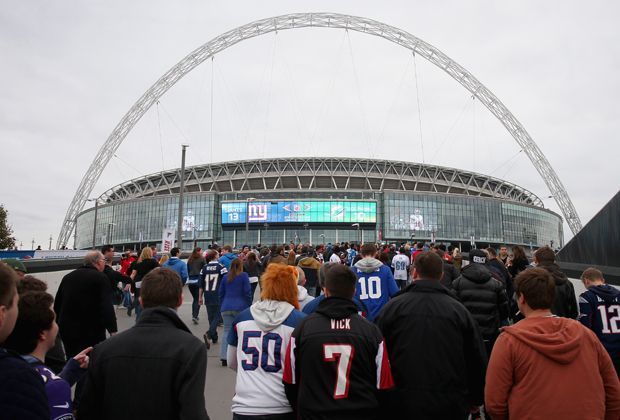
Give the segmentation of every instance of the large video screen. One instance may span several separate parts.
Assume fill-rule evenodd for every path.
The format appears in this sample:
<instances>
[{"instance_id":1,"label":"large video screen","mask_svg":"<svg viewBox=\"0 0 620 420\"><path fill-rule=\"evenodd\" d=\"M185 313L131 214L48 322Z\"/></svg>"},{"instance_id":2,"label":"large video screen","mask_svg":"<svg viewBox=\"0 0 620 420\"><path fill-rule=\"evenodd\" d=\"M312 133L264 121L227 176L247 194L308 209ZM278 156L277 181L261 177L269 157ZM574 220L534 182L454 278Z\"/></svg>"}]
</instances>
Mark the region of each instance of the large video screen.
<instances>
[{"instance_id":1,"label":"large video screen","mask_svg":"<svg viewBox=\"0 0 620 420\"><path fill-rule=\"evenodd\" d=\"M293 223L297 222L318 223L376 223L376 202L364 201L238 201L234 202L225 202L221 204L222 224L245 224L248 210L249 214L248 224L260 223Z\"/></svg>"}]
</instances>

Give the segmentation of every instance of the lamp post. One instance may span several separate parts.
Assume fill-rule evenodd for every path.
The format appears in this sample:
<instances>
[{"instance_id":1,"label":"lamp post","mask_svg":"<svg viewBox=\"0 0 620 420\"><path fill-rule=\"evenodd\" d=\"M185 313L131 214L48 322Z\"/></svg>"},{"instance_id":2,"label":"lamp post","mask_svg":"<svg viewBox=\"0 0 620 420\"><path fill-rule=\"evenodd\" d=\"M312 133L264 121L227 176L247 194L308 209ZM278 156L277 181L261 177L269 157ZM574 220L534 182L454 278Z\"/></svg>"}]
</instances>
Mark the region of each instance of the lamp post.
<instances>
[{"instance_id":1,"label":"lamp post","mask_svg":"<svg viewBox=\"0 0 620 420\"><path fill-rule=\"evenodd\" d=\"M318 235L322 238L322 243L324 246L325 242L325 235L323 234Z\"/></svg>"},{"instance_id":2,"label":"lamp post","mask_svg":"<svg viewBox=\"0 0 620 420\"><path fill-rule=\"evenodd\" d=\"M95 202L94 211L94 216L92 244L92 249L95 249L96 245L96 238L97 226L98 206L98 199L96 198L88 198L90 199L86 199L86 201L93 201Z\"/></svg>"},{"instance_id":3,"label":"lamp post","mask_svg":"<svg viewBox=\"0 0 620 420\"><path fill-rule=\"evenodd\" d=\"M177 247L182 250L182 242L183 208L183 202L185 170L185 164L186 148L190 146L182 143L182 157L180 179L179 201L178 212L177 235Z\"/></svg>"},{"instance_id":4,"label":"lamp post","mask_svg":"<svg viewBox=\"0 0 620 420\"><path fill-rule=\"evenodd\" d=\"M249 243L249 204L250 202L255 200L255 198L253 197L250 197L246 198L246 211L245 230L245 240L248 245Z\"/></svg>"},{"instance_id":5,"label":"lamp post","mask_svg":"<svg viewBox=\"0 0 620 420\"><path fill-rule=\"evenodd\" d=\"M360 236L360 224L358 223L354 223L350 226L358 228L357 229L358 244L361 245L361 240L359 234Z\"/></svg>"},{"instance_id":6,"label":"lamp post","mask_svg":"<svg viewBox=\"0 0 620 420\"><path fill-rule=\"evenodd\" d=\"M116 225L115 223L109 222L107 231L106 240L107 243L110 244L112 243L111 236L112 231L112 227Z\"/></svg>"}]
</instances>

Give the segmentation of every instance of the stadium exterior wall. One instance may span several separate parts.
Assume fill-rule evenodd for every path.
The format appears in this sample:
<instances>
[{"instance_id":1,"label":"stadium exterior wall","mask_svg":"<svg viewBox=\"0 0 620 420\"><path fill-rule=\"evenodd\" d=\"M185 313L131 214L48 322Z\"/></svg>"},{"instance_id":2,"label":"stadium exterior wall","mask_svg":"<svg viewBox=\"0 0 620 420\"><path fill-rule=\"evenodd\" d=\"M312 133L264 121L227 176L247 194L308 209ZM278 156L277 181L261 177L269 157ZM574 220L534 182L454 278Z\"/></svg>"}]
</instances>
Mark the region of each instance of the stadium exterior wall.
<instances>
[{"instance_id":1,"label":"stadium exterior wall","mask_svg":"<svg viewBox=\"0 0 620 420\"><path fill-rule=\"evenodd\" d=\"M248 161L232 162L189 168L184 201L184 250L196 245L204 247L211 243L240 245L298 242L318 244L323 243L373 241L399 242L410 241L433 241L456 245L467 251L472 237L478 247L505 244L517 244L534 248L546 245L558 248L563 245L562 219L558 214L543 208L540 199L528 191L501 180L450 168L442 168L392 161L368 161L363 172L353 166L347 166L348 159L326 158L311 158L315 166L309 168L305 159L280 158L269 161L269 168L262 167L260 175L248 173ZM133 248L161 242L163 229L176 229L178 205L178 186L174 189L174 175L178 169L130 181L107 191L102 197L97 212L97 228L96 247L106 243ZM79 250L92 247L95 212L92 208L78 214L75 245ZM247 206L271 208L269 212L300 205L297 213L287 213L286 217L249 220L247 237L245 222ZM327 220L319 212L330 207L351 209L361 217L367 209L377 210L374 218ZM297 165L296 182L303 188L292 188L281 181L270 182L270 177L291 177L291 173L280 169L293 160ZM315 188L315 177L333 175L348 176L347 182L334 178L331 188ZM379 189L376 180L382 176L387 180L393 175L399 180L398 189ZM246 174L231 169L223 175L212 175L216 165L246 169ZM236 208L238 220L222 220L230 215L222 213L222 208ZM331 175L319 169L329 160L335 167ZM165 188L153 188L155 175L165 181ZM148 190L142 187L129 191L128 184L139 185L149 185ZM227 192L217 188L218 184L231 186ZM270 187L256 189L257 180ZM441 184L452 173L452 182ZM303 180L313 178L305 189ZM202 173L210 173L211 184ZM395 167L402 171L392 175ZM382 174L374 174L380 166ZM343 174L342 165L349 173ZM243 188L250 184L255 188Z\"/></svg>"}]
</instances>

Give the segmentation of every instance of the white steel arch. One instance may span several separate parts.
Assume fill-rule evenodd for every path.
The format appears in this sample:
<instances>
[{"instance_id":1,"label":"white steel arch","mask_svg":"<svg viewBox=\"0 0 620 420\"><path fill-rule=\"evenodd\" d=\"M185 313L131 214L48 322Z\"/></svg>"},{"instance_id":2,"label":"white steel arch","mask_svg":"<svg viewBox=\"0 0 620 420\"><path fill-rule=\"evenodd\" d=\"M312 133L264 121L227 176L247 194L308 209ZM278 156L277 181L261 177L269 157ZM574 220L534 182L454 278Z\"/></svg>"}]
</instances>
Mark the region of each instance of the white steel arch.
<instances>
[{"instance_id":1,"label":"white steel arch","mask_svg":"<svg viewBox=\"0 0 620 420\"><path fill-rule=\"evenodd\" d=\"M197 66L214 55L244 40L272 32L300 28L315 27L345 29L381 37L406 48L440 68L463 86L495 115L525 152L548 187L574 234L581 230L581 223L575 208L559 178L542 152L522 125L498 98L466 69L432 45L398 28L370 19L334 13L300 13L278 16L260 20L238 27L218 36L194 50L169 70L144 93L119 122L100 149L83 178L69 206L57 243L57 247L67 244L71 233L75 227L76 219L105 167L129 132L153 104L177 82Z\"/></svg>"}]
</instances>

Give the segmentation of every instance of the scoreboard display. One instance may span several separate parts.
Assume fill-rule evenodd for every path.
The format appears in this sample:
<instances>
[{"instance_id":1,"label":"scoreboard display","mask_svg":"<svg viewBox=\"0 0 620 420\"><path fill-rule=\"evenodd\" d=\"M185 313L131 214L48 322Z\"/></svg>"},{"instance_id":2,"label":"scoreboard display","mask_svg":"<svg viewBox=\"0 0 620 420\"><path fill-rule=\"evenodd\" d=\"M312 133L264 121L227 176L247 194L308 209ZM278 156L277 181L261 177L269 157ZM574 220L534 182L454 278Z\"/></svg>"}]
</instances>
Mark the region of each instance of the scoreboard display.
<instances>
[{"instance_id":1,"label":"scoreboard display","mask_svg":"<svg viewBox=\"0 0 620 420\"><path fill-rule=\"evenodd\" d=\"M371 201L249 201L221 202L221 210L222 224L245 224L247 219L249 224L278 223L317 223L321 224L338 223L376 223L377 202Z\"/></svg>"}]
</instances>

